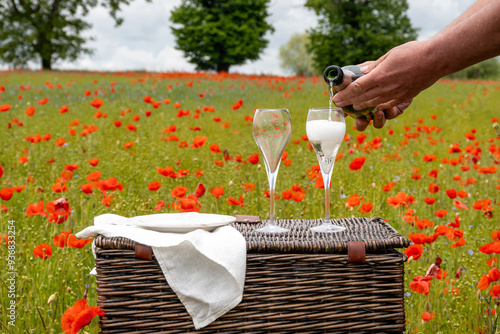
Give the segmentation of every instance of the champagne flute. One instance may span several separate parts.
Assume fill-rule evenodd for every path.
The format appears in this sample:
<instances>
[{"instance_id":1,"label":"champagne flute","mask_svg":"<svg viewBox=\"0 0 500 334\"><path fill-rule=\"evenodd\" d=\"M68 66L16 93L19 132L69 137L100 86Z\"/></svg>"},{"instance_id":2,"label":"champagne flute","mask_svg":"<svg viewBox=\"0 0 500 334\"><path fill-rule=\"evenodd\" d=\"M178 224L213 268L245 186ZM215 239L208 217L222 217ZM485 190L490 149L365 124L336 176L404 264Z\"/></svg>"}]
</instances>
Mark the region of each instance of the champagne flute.
<instances>
[{"instance_id":1,"label":"champagne flute","mask_svg":"<svg viewBox=\"0 0 500 334\"><path fill-rule=\"evenodd\" d=\"M253 121L253 136L257 144L263 155L270 189L270 217L268 223L265 227L256 230L257 232L274 233L279 233L288 232L289 230L276 225L275 214L275 188L276 180L283 152L289 141L292 133L292 129L291 118L288 109L256 109Z\"/></svg>"},{"instance_id":2,"label":"champagne flute","mask_svg":"<svg viewBox=\"0 0 500 334\"><path fill-rule=\"evenodd\" d=\"M344 231L345 227L334 225L330 218L330 184L332 172L338 150L343 140L346 130L344 115L342 109L336 108L313 108L309 110L306 126L306 132L309 140L316 154L320 167L325 189L325 218L322 225L311 228L311 231L329 233Z\"/></svg>"}]
</instances>

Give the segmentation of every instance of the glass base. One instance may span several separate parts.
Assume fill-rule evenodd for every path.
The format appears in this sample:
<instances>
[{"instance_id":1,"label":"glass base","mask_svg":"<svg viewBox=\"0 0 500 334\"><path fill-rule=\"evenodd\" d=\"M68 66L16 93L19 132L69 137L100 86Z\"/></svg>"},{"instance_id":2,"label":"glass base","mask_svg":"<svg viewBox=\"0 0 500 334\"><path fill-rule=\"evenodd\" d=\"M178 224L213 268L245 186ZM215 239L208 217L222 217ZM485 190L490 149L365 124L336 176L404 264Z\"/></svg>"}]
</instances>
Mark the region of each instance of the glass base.
<instances>
[{"instance_id":1,"label":"glass base","mask_svg":"<svg viewBox=\"0 0 500 334\"><path fill-rule=\"evenodd\" d=\"M273 225L269 224L259 229L255 229L254 231L262 233L285 233L290 231L289 229L283 228L276 225Z\"/></svg>"},{"instance_id":2,"label":"glass base","mask_svg":"<svg viewBox=\"0 0 500 334\"><path fill-rule=\"evenodd\" d=\"M318 233L332 233L341 232L345 230L346 230L346 228L342 226L338 226L331 223L323 223L322 225L310 228L311 231Z\"/></svg>"}]
</instances>

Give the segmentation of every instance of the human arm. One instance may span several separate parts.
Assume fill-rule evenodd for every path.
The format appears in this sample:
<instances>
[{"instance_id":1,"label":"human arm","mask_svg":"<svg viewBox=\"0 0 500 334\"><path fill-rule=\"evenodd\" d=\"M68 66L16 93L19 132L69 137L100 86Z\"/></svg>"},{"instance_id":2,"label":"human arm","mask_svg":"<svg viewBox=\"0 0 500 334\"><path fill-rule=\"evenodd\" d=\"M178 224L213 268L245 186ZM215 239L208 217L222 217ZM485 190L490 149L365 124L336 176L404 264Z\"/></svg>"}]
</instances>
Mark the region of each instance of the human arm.
<instances>
[{"instance_id":1,"label":"human arm","mask_svg":"<svg viewBox=\"0 0 500 334\"><path fill-rule=\"evenodd\" d=\"M355 109L362 109L372 106L377 106L380 110L392 108L408 101L433 84L440 78L472 65L483 60L491 58L500 54L500 21L498 17L500 13L500 0L479 0L467 11L439 34L426 41L416 41L407 43L394 48L376 61L361 70L366 74L335 95L334 101L337 106L344 106L353 104Z\"/></svg>"}]
</instances>

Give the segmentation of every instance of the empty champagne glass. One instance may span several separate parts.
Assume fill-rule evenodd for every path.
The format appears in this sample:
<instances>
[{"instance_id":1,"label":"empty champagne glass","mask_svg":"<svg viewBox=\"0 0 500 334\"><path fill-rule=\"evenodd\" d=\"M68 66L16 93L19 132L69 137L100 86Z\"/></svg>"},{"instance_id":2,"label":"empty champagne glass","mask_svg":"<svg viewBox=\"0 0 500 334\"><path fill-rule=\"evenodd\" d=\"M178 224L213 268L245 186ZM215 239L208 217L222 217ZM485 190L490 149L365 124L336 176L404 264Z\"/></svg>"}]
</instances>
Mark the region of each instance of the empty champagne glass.
<instances>
[{"instance_id":1,"label":"empty champagne glass","mask_svg":"<svg viewBox=\"0 0 500 334\"><path fill-rule=\"evenodd\" d=\"M289 141L292 133L291 118L288 109L256 109L253 121L253 136L263 155L270 189L270 217L268 223L265 227L255 230L259 232L276 233L288 232L289 230L276 225L275 214L275 188L276 180L283 152Z\"/></svg>"},{"instance_id":2,"label":"empty champagne glass","mask_svg":"<svg viewBox=\"0 0 500 334\"><path fill-rule=\"evenodd\" d=\"M313 108L309 110L306 126L306 132L309 140L316 154L319 163L324 184L325 194L325 218L322 225L310 229L315 232L323 232L330 233L344 231L345 227L338 226L333 224L330 217L330 184L332 172L338 150L344 138L346 130L344 115L342 109L336 108Z\"/></svg>"}]
</instances>

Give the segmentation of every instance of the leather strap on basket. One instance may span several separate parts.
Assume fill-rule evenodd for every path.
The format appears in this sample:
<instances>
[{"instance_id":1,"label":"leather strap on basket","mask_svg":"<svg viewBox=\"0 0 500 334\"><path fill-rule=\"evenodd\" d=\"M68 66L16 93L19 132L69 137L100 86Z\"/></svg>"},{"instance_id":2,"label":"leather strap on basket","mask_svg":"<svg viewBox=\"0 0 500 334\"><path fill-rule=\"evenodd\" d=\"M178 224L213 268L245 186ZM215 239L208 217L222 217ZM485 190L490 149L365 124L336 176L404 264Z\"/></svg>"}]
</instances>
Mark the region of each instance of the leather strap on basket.
<instances>
[{"instance_id":1,"label":"leather strap on basket","mask_svg":"<svg viewBox=\"0 0 500 334\"><path fill-rule=\"evenodd\" d=\"M143 244L139 243L136 242L134 247L135 249L135 258L137 258L147 260L152 260L152 248Z\"/></svg>"},{"instance_id":2,"label":"leather strap on basket","mask_svg":"<svg viewBox=\"0 0 500 334\"><path fill-rule=\"evenodd\" d=\"M365 257L365 243L361 241L362 242L348 242L348 262L351 263L365 263L366 258Z\"/></svg>"}]
</instances>

